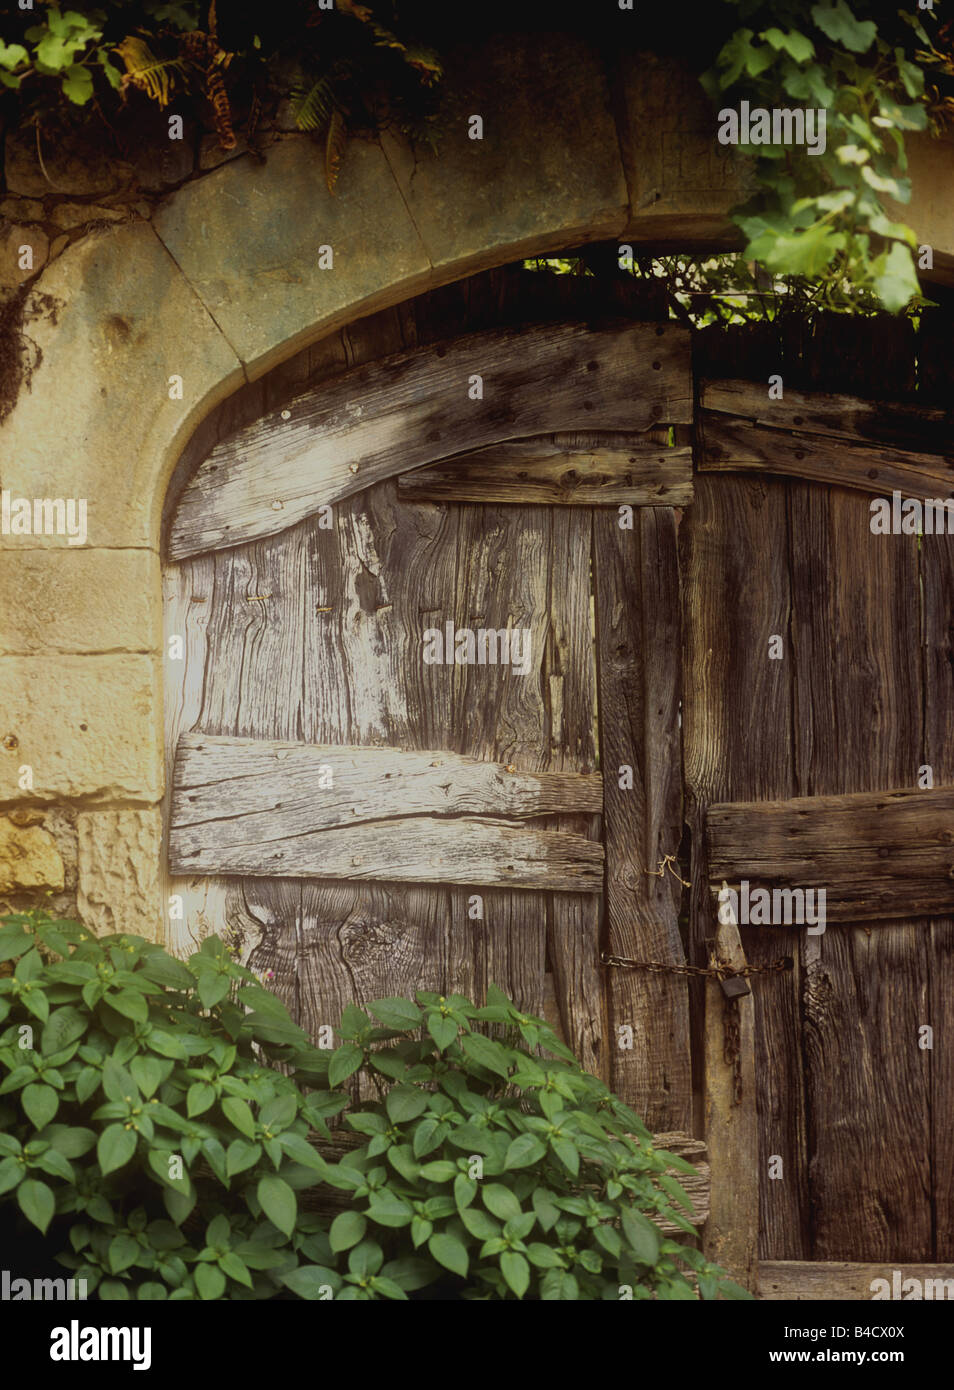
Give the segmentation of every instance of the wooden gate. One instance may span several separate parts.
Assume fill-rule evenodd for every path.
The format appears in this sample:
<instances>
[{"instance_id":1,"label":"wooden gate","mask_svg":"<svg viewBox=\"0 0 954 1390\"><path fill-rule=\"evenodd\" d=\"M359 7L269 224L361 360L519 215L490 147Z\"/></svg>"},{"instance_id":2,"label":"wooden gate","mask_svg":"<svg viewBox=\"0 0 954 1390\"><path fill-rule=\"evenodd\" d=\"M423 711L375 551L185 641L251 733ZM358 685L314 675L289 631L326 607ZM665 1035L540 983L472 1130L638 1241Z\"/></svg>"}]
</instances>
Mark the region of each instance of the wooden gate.
<instances>
[{"instance_id":1,"label":"wooden gate","mask_svg":"<svg viewBox=\"0 0 954 1390\"><path fill-rule=\"evenodd\" d=\"M869 494L948 495L948 417L923 403L940 386L927 367L914 404L914 350L902 327L850 326L850 342L709 333L697 342L695 472L689 446L693 391L688 333L648 312L634 287L494 272L356 325L223 411L185 468L166 534L166 634L183 639L184 661L168 663L169 888L186 902L183 943L211 928L237 930L253 969L274 971L273 985L307 1028L335 1022L345 1003L428 987L480 996L490 979L558 1026L577 1054L687 1154L709 1145L713 1176L708 1248L766 1296L854 1296L870 1261L927 1262L952 1258L951 925L954 752L951 614L954 540L870 534ZM718 925L716 892L743 879L778 887L828 887L829 923L823 936L797 928ZM716 981L690 983L680 968L719 960L765 967L782 955L794 968L751 977L751 993L726 1000ZM838 397L847 390L900 402L893 410ZM783 400L768 402L769 371L784 375Z\"/></svg>"}]
</instances>

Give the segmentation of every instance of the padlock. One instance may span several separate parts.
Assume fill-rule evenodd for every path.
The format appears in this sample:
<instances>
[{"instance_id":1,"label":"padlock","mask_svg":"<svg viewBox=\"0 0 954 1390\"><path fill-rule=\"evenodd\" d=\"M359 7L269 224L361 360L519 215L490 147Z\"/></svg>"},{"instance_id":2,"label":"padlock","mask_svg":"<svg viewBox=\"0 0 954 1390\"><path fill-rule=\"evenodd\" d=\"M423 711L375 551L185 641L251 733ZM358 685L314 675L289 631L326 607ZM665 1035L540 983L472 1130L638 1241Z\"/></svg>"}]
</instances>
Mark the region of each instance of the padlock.
<instances>
[{"instance_id":1,"label":"padlock","mask_svg":"<svg viewBox=\"0 0 954 1390\"><path fill-rule=\"evenodd\" d=\"M742 976L729 976L720 979L720 983L725 996L730 999L750 994L751 990L746 978Z\"/></svg>"}]
</instances>

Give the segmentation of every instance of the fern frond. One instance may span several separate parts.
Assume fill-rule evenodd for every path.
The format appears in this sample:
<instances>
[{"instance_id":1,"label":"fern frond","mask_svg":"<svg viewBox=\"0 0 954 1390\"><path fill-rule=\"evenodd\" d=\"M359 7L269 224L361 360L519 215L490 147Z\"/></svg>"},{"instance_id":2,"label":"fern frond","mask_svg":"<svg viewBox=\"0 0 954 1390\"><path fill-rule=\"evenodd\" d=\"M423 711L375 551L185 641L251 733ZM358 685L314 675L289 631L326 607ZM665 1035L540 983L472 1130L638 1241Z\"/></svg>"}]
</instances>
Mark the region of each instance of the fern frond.
<instances>
[{"instance_id":1,"label":"fern frond","mask_svg":"<svg viewBox=\"0 0 954 1390\"><path fill-rule=\"evenodd\" d=\"M326 74L312 84L310 88L297 88L292 92L291 103L291 112L297 127L302 130L313 131L321 130L329 123L336 108L332 79Z\"/></svg>"},{"instance_id":2,"label":"fern frond","mask_svg":"<svg viewBox=\"0 0 954 1390\"><path fill-rule=\"evenodd\" d=\"M154 55L145 41L135 36L129 35L115 49L122 59L126 69L122 85L131 85L143 91L162 108L167 106L176 75L182 75L184 68L180 58L160 59Z\"/></svg>"},{"instance_id":3,"label":"fern frond","mask_svg":"<svg viewBox=\"0 0 954 1390\"><path fill-rule=\"evenodd\" d=\"M325 150L325 173L327 186L330 193L334 196L347 138L347 126L342 112L335 106L329 121Z\"/></svg>"}]
</instances>

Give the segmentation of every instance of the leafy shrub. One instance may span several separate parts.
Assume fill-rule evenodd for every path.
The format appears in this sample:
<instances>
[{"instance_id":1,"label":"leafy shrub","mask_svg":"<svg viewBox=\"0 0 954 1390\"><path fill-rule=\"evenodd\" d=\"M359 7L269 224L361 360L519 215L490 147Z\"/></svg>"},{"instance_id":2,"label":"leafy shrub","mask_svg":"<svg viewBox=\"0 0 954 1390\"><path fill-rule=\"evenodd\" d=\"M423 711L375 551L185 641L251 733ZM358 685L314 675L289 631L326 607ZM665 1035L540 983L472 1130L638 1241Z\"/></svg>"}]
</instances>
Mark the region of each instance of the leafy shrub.
<instances>
[{"instance_id":1,"label":"leafy shrub","mask_svg":"<svg viewBox=\"0 0 954 1390\"><path fill-rule=\"evenodd\" d=\"M135 936L92 937L81 925L30 914L7 918L0 932L0 961L17 960L13 972L0 983L0 1108L0 1199L15 1200L22 1214L41 1231L67 1226L71 1251L59 1259L103 1299L270 1298L280 1294L288 1271L329 1253L320 1217L299 1213L297 1193L319 1182L327 1166L307 1140L310 1129L327 1135L326 1118L344 1107L348 1097L316 1089L307 1093L261 1056L294 1062L299 1080L323 1086L329 1054L315 1051L276 998L232 958L221 939L209 938L187 964Z\"/></svg>"},{"instance_id":2,"label":"leafy shrub","mask_svg":"<svg viewBox=\"0 0 954 1390\"><path fill-rule=\"evenodd\" d=\"M525 1015L492 986L486 1007L427 993L345 1009L337 1050L316 1050L273 995L213 936L185 963L135 936L92 937L81 925L21 913L0 928L0 982L0 1191L40 1232L61 1233L71 1249L57 1258L102 1299L398 1299L430 1297L566 1299L748 1297L693 1248L664 1237L648 1215L662 1215L693 1236L689 1200L669 1169L693 1171L681 1158L655 1150L640 1119L595 1078L586 1074L543 1021ZM327 1121L344 1112L354 1148L330 1133ZM347 1088L378 1096L355 1103Z\"/></svg>"}]
</instances>

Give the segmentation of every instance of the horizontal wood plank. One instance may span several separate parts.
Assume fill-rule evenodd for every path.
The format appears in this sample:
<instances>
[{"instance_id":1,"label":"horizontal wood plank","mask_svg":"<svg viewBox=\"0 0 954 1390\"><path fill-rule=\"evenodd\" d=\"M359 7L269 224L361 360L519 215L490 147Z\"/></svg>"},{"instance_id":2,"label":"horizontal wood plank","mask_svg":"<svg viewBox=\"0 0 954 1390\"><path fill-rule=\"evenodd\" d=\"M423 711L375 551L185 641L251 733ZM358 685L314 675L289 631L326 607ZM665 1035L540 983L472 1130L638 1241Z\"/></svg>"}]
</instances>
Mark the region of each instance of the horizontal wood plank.
<instances>
[{"instance_id":1,"label":"horizontal wood plank","mask_svg":"<svg viewBox=\"0 0 954 1390\"><path fill-rule=\"evenodd\" d=\"M889 1264L837 1262L762 1261L759 1264L757 1298L761 1300L820 1301L876 1301L876 1293L887 1299L921 1298L954 1300L954 1264ZM889 1292L880 1284L876 1280L886 1281ZM916 1281L905 1288L905 1281Z\"/></svg>"},{"instance_id":2,"label":"horizontal wood plank","mask_svg":"<svg viewBox=\"0 0 954 1390\"><path fill-rule=\"evenodd\" d=\"M839 438L773 429L739 418L703 412L700 422L701 445L695 460L700 471L737 471L756 470L767 474L793 476L888 497L895 488L907 496L923 499L945 499L954 494L954 463L939 455L850 443Z\"/></svg>"},{"instance_id":3,"label":"horizontal wood plank","mask_svg":"<svg viewBox=\"0 0 954 1390\"><path fill-rule=\"evenodd\" d=\"M578 323L494 330L389 357L346 373L275 411L216 445L184 489L171 530L168 550L173 560L282 531L320 509L394 475L470 449L554 430L618 430L637 433L657 424L689 423L692 407L688 336L676 325L622 323L597 330ZM471 399L473 376L481 376L483 398Z\"/></svg>"},{"instance_id":4,"label":"horizontal wood plank","mask_svg":"<svg viewBox=\"0 0 954 1390\"><path fill-rule=\"evenodd\" d=\"M398 496L428 501L538 503L554 505L687 505L692 499L692 455L689 447L669 448L651 440L604 433L593 437L557 435L498 444L402 474L398 480Z\"/></svg>"},{"instance_id":5,"label":"horizontal wood plank","mask_svg":"<svg viewBox=\"0 0 954 1390\"><path fill-rule=\"evenodd\" d=\"M309 832L415 815L450 816L492 816L516 820L564 812L602 812L602 776L598 774L520 772L500 763L462 756L446 750L420 751L378 746L341 746L188 734L179 739L174 769L171 825L183 849L192 848L213 836L218 847L291 837Z\"/></svg>"},{"instance_id":6,"label":"horizontal wood plank","mask_svg":"<svg viewBox=\"0 0 954 1390\"><path fill-rule=\"evenodd\" d=\"M745 418L765 427L821 435L826 437L952 457L952 419L950 411L910 403L860 399L851 395L796 391L785 384L783 399L769 399L766 383L746 380L705 380L700 385L700 405L704 411Z\"/></svg>"},{"instance_id":7,"label":"horizontal wood plank","mask_svg":"<svg viewBox=\"0 0 954 1390\"><path fill-rule=\"evenodd\" d=\"M215 823L206 827L199 843L189 838L188 828L170 830L169 853L173 872L416 883L474 885L575 892L601 892L603 879L603 845L569 832L544 830L500 820L461 818L444 820L421 815L283 837L255 840L220 846Z\"/></svg>"},{"instance_id":8,"label":"horizontal wood plank","mask_svg":"<svg viewBox=\"0 0 954 1390\"><path fill-rule=\"evenodd\" d=\"M736 891L742 878L754 887L826 889L826 921L857 921L948 914L954 911L954 786L923 790L905 790L714 805L708 809L706 829L711 889L715 896L724 878Z\"/></svg>"}]
</instances>

